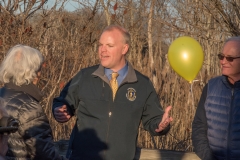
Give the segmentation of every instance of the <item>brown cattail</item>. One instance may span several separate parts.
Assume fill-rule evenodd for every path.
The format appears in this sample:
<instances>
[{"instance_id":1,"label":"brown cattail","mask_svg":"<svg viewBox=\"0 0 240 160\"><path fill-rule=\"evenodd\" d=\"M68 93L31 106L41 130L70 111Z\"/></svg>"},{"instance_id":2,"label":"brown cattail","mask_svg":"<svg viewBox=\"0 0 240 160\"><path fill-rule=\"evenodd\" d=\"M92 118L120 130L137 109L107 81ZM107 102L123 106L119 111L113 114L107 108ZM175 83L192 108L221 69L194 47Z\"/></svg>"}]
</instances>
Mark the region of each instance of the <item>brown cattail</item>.
<instances>
[{"instance_id":1,"label":"brown cattail","mask_svg":"<svg viewBox=\"0 0 240 160\"><path fill-rule=\"evenodd\" d=\"M44 28L47 28L47 22L44 22L43 25Z\"/></svg>"},{"instance_id":2,"label":"brown cattail","mask_svg":"<svg viewBox=\"0 0 240 160\"><path fill-rule=\"evenodd\" d=\"M116 3L113 8L114 10L115 11L116 11L118 7L117 2Z\"/></svg>"}]
</instances>

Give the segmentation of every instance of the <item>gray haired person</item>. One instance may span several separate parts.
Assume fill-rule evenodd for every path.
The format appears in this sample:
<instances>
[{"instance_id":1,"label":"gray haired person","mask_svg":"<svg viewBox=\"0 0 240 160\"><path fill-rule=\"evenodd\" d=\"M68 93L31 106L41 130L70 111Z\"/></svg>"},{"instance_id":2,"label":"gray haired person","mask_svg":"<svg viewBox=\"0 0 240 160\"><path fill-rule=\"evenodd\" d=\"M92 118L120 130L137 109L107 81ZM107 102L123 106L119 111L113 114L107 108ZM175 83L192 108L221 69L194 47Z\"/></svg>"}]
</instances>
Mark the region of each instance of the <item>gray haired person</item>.
<instances>
[{"instance_id":1,"label":"gray haired person","mask_svg":"<svg viewBox=\"0 0 240 160\"><path fill-rule=\"evenodd\" d=\"M192 141L194 150L199 157L204 160L240 160L240 37L232 37L227 39L224 44L220 53L217 55L221 69L221 75L210 79L203 89L202 93L195 115L192 125Z\"/></svg>"},{"instance_id":2,"label":"gray haired person","mask_svg":"<svg viewBox=\"0 0 240 160\"><path fill-rule=\"evenodd\" d=\"M9 116L10 116L19 121L19 126L18 131L9 134L8 147L8 151L6 154L6 159L10 159L12 160L19 159L30 160L34 159L39 160L58 160L62 159L62 158L55 149L53 141L52 132L48 119L44 112L42 107L39 103L42 97L41 93L37 86L41 73L41 67L44 61L43 55L37 50L28 46L24 45L16 45L9 50L0 67L0 82L5 86L0 89L0 95L5 101L4 106Z\"/></svg>"}]
</instances>

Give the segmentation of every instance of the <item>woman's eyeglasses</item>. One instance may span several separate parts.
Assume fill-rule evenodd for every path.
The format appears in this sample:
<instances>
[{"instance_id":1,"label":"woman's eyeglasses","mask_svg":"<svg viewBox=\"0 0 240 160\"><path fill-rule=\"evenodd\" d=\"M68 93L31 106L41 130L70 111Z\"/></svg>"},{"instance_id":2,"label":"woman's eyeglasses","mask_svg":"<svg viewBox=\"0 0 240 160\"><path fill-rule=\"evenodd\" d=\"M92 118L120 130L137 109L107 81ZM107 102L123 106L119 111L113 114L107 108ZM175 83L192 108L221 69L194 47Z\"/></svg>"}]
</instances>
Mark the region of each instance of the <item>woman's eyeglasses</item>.
<instances>
[{"instance_id":1,"label":"woman's eyeglasses","mask_svg":"<svg viewBox=\"0 0 240 160\"><path fill-rule=\"evenodd\" d=\"M219 60L223 60L224 58L225 57L228 62L233 62L234 59L240 58L240 57L236 57L224 56L224 55L220 53L219 55L218 53L218 56Z\"/></svg>"}]
</instances>

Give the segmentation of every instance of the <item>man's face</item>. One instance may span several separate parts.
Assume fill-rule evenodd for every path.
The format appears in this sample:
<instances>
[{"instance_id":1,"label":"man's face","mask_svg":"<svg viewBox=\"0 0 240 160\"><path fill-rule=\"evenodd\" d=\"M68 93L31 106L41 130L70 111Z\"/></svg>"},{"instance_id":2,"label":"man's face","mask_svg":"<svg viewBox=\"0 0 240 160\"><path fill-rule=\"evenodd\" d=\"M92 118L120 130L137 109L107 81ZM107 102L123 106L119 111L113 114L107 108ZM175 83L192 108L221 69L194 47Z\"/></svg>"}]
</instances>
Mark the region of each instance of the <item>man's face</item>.
<instances>
[{"instance_id":1,"label":"man's face","mask_svg":"<svg viewBox=\"0 0 240 160\"><path fill-rule=\"evenodd\" d=\"M119 31L115 29L111 31L107 31L103 32L101 36L99 41L99 45L98 52L100 61L102 65L103 66L112 70L115 72L116 72L125 66L125 59L124 55L127 53L128 49L129 46L126 44L123 36L120 31Z\"/></svg>"},{"instance_id":2,"label":"man's face","mask_svg":"<svg viewBox=\"0 0 240 160\"><path fill-rule=\"evenodd\" d=\"M220 60L221 70L222 70L222 74L227 76L231 79L235 81L236 81L240 80L240 58L235 59L231 62L227 61L225 57L223 60ZM240 42L238 41L229 41L224 45L223 50L222 52L224 56L229 57L239 57L240 55Z\"/></svg>"}]
</instances>

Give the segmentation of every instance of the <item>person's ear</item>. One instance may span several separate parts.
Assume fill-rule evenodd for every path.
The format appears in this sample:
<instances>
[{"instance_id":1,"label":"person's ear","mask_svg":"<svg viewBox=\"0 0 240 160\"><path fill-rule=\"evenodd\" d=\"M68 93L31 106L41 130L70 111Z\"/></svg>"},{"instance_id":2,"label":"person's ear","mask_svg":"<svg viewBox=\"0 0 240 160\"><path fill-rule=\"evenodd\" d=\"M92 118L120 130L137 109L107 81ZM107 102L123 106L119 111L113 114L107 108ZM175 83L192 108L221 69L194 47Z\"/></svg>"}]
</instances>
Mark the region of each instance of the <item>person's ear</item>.
<instances>
[{"instance_id":1,"label":"person's ear","mask_svg":"<svg viewBox=\"0 0 240 160\"><path fill-rule=\"evenodd\" d=\"M128 51L129 47L129 46L130 45L126 44L123 46L123 51L122 52L124 56Z\"/></svg>"}]
</instances>

